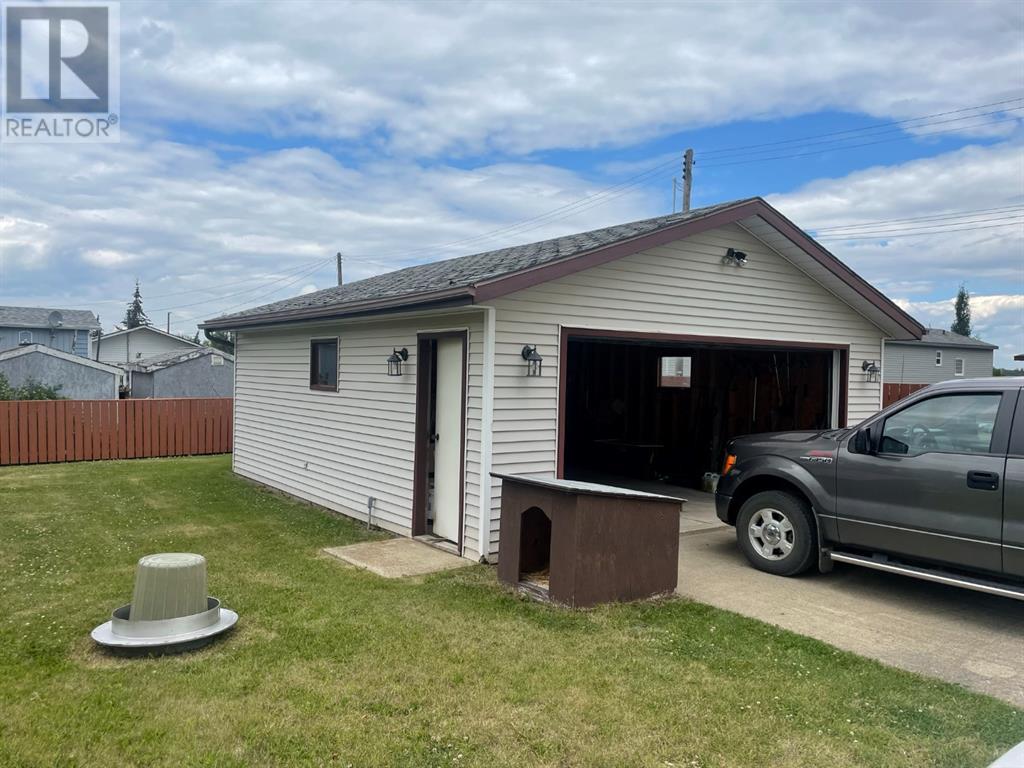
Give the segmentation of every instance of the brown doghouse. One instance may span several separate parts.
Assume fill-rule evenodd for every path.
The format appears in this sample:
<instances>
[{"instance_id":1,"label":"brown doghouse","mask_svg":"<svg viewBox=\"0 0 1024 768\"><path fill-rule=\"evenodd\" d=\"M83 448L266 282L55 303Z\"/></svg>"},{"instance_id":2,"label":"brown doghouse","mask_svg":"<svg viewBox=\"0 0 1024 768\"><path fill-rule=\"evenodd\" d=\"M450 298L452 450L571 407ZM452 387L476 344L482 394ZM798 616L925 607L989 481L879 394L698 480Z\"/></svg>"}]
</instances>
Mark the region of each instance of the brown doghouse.
<instances>
[{"instance_id":1,"label":"brown doghouse","mask_svg":"<svg viewBox=\"0 0 1024 768\"><path fill-rule=\"evenodd\" d=\"M671 592L676 588L678 576L679 524L682 499L596 484L556 479L542 479L491 473L503 481L500 530L501 550L498 567L499 579L538 597L574 607L586 607L606 602L631 601Z\"/></svg>"}]
</instances>

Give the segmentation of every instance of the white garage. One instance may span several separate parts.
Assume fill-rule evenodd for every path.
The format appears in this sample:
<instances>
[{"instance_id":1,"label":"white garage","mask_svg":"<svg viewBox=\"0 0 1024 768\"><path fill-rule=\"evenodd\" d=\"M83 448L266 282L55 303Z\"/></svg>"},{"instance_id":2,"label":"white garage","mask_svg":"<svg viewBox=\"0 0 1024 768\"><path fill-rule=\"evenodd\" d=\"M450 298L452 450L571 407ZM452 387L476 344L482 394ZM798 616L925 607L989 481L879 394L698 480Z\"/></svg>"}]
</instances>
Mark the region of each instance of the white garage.
<instances>
[{"instance_id":1,"label":"white garage","mask_svg":"<svg viewBox=\"0 0 1024 768\"><path fill-rule=\"evenodd\" d=\"M719 467L723 442L736 432L839 426L858 421L880 409L883 340L920 339L924 328L763 200L756 198L409 268L210 320L204 328L236 331L235 472L399 534L426 537L468 557L494 559L498 552L499 483L490 472L587 478L627 475L690 484Z\"/></svg>"}]
</instances>

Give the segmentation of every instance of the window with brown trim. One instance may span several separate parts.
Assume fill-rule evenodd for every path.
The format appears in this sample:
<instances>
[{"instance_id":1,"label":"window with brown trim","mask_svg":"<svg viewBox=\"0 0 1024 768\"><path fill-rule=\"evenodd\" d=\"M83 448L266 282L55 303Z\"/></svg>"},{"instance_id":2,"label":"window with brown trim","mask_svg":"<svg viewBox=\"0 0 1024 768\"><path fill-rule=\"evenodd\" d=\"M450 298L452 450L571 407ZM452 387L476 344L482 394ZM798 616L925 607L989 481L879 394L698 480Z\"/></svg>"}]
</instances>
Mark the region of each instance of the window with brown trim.
<instances>
[{"instance_id":1,"label":"window with brown trim","mask_svg":"<svg viewBox=\"0 0 1024 768\"><path fill-rule=\"evenodd\" d=\"M310 389L330 391L338 391L338 339L313 339L310 346Z\"/></svg>"}]
</instances>

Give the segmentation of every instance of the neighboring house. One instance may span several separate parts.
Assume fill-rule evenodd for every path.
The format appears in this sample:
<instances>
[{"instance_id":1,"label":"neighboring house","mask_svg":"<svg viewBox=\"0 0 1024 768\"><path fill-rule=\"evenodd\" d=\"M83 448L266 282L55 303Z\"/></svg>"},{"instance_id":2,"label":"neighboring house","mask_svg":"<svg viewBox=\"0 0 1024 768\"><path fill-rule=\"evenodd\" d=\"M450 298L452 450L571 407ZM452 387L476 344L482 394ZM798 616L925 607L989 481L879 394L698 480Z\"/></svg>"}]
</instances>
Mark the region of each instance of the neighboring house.
<instances>
[{"instance_id":1,"label":"neighboring house","mask_svg":"<svg viewBox=\"0 0 1024 768\"><path fill-rule=\"evenodd\" d=\"M132 329L125 329L102 335L97 342L97 351L95 358L100 361L111 364L121 364L137 362L144 359L170 352L199 349L201 345L151 326L140 326Z\"/></svg>"},{"instance_id":2,"label":"neighboring house","mask_svg":"<svg viewBox=\"0 0 1024 768\"><path fill-rule=\"evenodd\" d=\"M98 318L90 311L31 307L0 306L0 351L28 344L41 344L68 353L92 358L92 347L91 334L101 328Z\"/></svg>"},{"instance_id":3,"label":"neighboring house","mask_svg":"<svg viewBox=\"0 0 1024 768\"><path fill-rule=\"evenodd\" d=\"M957 378L992 377L994 352L998 347L994 345L949 331L929 328L921 339L916 341L899 340L886 342L882 373L882 379L885 385L908 385L901 388L902 396L926 385Z\"/></svg>"},{"instance_id":4,"label":"neighboring house","mask_svg":"<svg viewBox=\"0 0 1024 768\"><path fill-rule=\"evenodd\" d=\"M726 442L734 434L772 429L823 428L857 422L880 409L882 382L862 365L879 368L884 339L915 340L925 329L759 197L540 242L417 266L217 318L202 327L236 331L233 470L246 477L393 531L442 539L467 557L493 559L499 548L500 483L491 472L612 480L611 471L637 481L667 477L696 486L703 472L719 470Z\"/></svg>"},{"instance_id":5,"label":"neighboring house","mask_svg":"<svg viewBox=\"0 0 1024 768\"><path fill-rule=\"evenodd\" d=\"M58 395L63 398L79 400L108 399L117 399L124 374L119 368L57 350L41 344L31 344L0 352L0 371L14 387L24 386L31 379L49 387L58 388Z\"/></svg>"},{"instance_id":6,"label":"neighboring house","mask_svg":"<svg viewBox=\"0 0 1024 768\"><path fill-rule=\"evenodd\" d=\"M212 348L200 348L169 352L124 365L129 377L129 396L133 398L229 397L233 396L233 378L234 360L232 356Z\"/></svg>"}]
</instances>

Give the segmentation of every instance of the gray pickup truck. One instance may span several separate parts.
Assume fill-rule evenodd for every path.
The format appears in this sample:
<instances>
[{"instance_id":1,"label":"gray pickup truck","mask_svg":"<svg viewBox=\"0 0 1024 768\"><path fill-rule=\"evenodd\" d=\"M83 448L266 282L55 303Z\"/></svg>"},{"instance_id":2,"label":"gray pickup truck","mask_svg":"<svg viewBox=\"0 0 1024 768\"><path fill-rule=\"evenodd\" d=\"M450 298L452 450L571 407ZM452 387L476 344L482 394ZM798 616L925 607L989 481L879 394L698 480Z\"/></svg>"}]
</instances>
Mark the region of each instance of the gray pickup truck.
<instances>
[{"instance_id":1,"label":"gray pickup truck","mask_svg":"<svg viewBox=\"0 0 1024 768\"><path fill-rule=\"evenodd\" d=\"M833 562L845 562L1024 600L1024 377L954 380L930 386L892 405L853 428L816 432L792 432L752 435L731 440L715 497L719 519L736 527L738 544L753 567L776 575L793 576L814 566L828 572Z\"/></svg>"}]
</instances>

